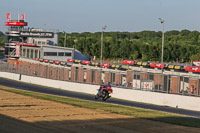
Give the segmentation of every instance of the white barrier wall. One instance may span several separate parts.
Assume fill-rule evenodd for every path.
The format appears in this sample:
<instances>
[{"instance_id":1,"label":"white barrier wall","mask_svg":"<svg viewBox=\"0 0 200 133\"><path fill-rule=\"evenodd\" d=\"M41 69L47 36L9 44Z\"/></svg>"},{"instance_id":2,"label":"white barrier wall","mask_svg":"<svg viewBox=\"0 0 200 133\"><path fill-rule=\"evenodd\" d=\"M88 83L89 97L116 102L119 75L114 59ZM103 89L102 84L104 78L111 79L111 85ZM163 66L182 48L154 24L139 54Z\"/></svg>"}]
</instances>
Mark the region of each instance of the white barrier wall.
<instances>
[{"instance_id":1,"label":"white barrier wall","mask_svg":"<svg viewBox=\"0 0 200 133\"><path fill-rule=\"evenodd\" d=\"M140 102L147 103L164 106L176 107L191 110L200 111L200 98L198 97L186 96L161 93L144 91L128 89L118 88L114 88L113 86L113 92L112 97L127 100ZM81 92L91 94L96 94L99 87L100 86L95 85L83 84L78 83L55 80L29 76L23 75L21 77L21 81L29 83L37 84L52 87L78 92ZM10 73L4 72L0 72L0 77L3 77L16 80L19 80L19 74Z\"/></svg>"}]
</instances>

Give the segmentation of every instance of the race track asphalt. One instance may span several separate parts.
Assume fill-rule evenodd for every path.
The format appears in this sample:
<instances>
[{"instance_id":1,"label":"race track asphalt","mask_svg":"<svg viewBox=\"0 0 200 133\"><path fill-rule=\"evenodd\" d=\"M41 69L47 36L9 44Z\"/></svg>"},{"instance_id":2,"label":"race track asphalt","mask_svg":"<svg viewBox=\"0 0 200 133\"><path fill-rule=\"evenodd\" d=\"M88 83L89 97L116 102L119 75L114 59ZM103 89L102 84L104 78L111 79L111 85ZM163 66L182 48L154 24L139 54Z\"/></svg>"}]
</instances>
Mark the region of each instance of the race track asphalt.
<instances>
[{"instance_id":1,"label":"race track asphalt","mask_svg":"<svg viewBox=\"0 0 200 133\"><path fill-rule=\"evenodd\" d=\"M68 91L59 89L55 89L48 87L31 84L26 83L12 80L7 79L3 78L0 78L0 85L1 85L18 89L32 91L37 92L44 93L61 96L65 96L69 97L82 99L87 100L95 101L94 96L94 95L85 94ZM121 100L112 98L106 101L107 103L111 103L116 104L129 106L142 108L146 109L150 109L160 111L179 114L184 115L191 117L199 118L200 120L200 112L175 108L163 106L159 106L150 104L141 103L130 101ZM98 102L102 102L104 101L98 100Z\"/></svg>"}]
</instances>

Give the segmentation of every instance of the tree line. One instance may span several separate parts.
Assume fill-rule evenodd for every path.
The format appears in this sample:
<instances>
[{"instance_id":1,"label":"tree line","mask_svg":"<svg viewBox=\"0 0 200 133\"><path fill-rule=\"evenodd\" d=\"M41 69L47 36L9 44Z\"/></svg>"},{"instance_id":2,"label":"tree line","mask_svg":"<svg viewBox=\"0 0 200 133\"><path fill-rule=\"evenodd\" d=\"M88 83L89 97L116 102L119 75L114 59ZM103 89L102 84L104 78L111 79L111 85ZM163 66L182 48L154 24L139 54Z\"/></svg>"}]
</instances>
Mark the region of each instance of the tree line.
<instances>
[{"instance_id":1,"label":"tree line","mask_svg":"<svg viewBox=\"0 0 200 133\"><path fill-rule=\"evenodd\" d=\"M5 42L5 34L4 36L3 32L0 31L0 47L3 47Z\"/></svg>"},{"instance_id":2,"label":"tree line","mask_svg":"<svg viewBox=\"0 0 200 133\"><path fill-rule=\"evenodd\" d=\"M161 61L162 37L162 31L157 32L153 31L142 31L140 32L104 32L103 35L104 36L103 41L103 56L104 60L107 59L117 60L121 59L136 60L144 61L159 62ZM177 62L175 61L184 62L190 62L196 60L200 60L200 32L196 31L183 30L181 31L173 30L165 32L164 49L164 62ZM72 48L74 47L84 54L92 57L97 56L95 57L100 58L101 54L101 32L91 33L85 32L83 33L66 33L66 46ZM60 33L60 46L63 46L65 38L65 34Z\"/></svg>"},{"instance_id":3,"label":"tree line","mask_svg":"<svg viewBox=\"0 0 200 133\"><path fill-rule=\"evenodd\" d=\"M161 62L162 36L162 32L160 31L157 32L153 31L143 31L139 32L103 32L103 59L118 60L124 59L131 60L149 61L154 62ZM173 30L165 32L164 57L164 62L173 62L177 61L182 62L190 62L196 60L200 60L200 32L196 31L183 30L181 31ZM91 32L85 32L81 33L66 33L66 47L75 48L84 54L93 58L95 56L98 60L101 55L101 32L89 33ZM59 45L64 47L65 34L60 31ZM0 30L0 46L4 46L5 38L4 34Z\"/></svg>"}]
</instances>

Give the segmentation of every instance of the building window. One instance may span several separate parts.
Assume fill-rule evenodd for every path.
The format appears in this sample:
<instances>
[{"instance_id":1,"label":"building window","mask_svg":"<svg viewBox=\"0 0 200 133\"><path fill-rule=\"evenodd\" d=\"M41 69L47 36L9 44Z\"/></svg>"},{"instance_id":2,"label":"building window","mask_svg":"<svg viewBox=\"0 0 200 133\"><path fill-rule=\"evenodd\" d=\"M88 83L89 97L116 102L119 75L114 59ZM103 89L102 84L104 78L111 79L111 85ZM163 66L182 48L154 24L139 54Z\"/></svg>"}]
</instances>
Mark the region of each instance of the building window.
<instances>
[{"instance_id":1,"label":"building window","mask_svg":"<svg viewBox=\"0 0 200 133\"><path fill-rule=\"evenodd\" d=\"M71 53L67 52L65 52L65 56L71 56Z\"/></svg>"},{"instance_id":2,"label":"building window","mask_svg":"<svg viewBox=\"0 0 200 133\"><path fill-rule=\"evenodd\" d=\"M60 52L59 51L58 56L64 56L64 52Z\"/></svg>"},{"instance_id":3,"label":"building window","mask_svg":"<svg viewBox=\"0 0 200 133\"><path fill-rule=\"evenodd\" d=\"M14 48L6 47L5 48L5 55L10 55L11 54L13 50L16 50Z\"/></svg>"},{"instance_id":4,"label":"building window","mask_svg":"<svg viewBox=\"0 0 200 133\"><path fill-rule=\"evenodd\" d=\"M140 79L140 73L134 73L134 79Z\"/></svg>"},{"instance_id":5,"label":"building window","mask_svg":"<svg viewBox=\"0 0 200 133\"><path fill-rule=\"evenodd\" d=\"M150 73L149 76L149 80L154 80L154 74Z\"/></svg>"},{"instance_id":6,"label":"building window","mask_svg":"<svg viewBox=\"0 0 200 133\"><path fill-rule=\"evenodd\" d=\"M35 58L38 58L38 50L35 50Z\"/></svg>"},{"instance_id":7,"label":"building window","mask_svg":"<svg viewBox=\"0 0 200 133\"><path fill-rule=\"evenodd\" d=\"M111 73L111 82L114 83L115 81L115 73Z\"/></svg>"},{"instance_id":8,"label":"building window","mask_svg":"<svg viewBox=\"0 0 200 133\"><path fill-rule=\"evenodd\" d=\"M33 49L31 49L31 53L30 58L34 59L33 58Z\"/></svg>"},{"instance_id":9,"label":"building window","mask_svg":"<svg viewBox=\"0 0 200 133\"><path fill-rule=\"evenodd\" d=\"M44 52L44 56L57 56L57 52Z\"/></svg>"},{"instance_id":10,"label":"building window","mask_svg":"<svg viewBox=\"0 0 200 133\"><path fill-rule=\"evenodd\" d=\"M27 49L27 58L29 58L29 49Z\"/></svg>"},{"instance_id":11,"label":"building window","mask_svg":"<svg viewBox=\"0 0 200 133\"><path fill-rule=\"evenodd\" d=\"M21 41L19 40L21 39L17 36L9 36L7 37L5 42L8 43L13 43ZM12 34L12 33L11 32L11 34Z\"/></svg>"},{"instance_id":12,"label":"building window","mask_svg":"<svg viewBox=\"0 0 200 133\"><path fill-rule=\"evenodd\" d=\"M23 49L23 55L21 56L25 57L26 51L26 49Z\"/></svg>"}]
</instances>

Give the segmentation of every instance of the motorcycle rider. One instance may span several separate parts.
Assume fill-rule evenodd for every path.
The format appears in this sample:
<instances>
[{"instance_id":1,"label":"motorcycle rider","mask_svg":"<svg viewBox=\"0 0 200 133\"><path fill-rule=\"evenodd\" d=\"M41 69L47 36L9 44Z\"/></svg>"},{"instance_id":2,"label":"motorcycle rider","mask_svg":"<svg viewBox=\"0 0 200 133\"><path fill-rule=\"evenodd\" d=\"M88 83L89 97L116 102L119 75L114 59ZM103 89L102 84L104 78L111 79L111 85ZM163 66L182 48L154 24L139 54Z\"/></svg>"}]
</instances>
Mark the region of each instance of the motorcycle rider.
<instances>
[{"instance_id":1,"label":"motorcycle rider","mask_svg":"<svg viewBox=\"0 0 200 133\"><path fill-rule=\"evenodd\" d=\"M107 83L106 86L103 82L101 83L98 93L99 91L99 95L102 95L104 90L107 90Z\"/></svg>"},{"instance_id":2,"label":"motorcycle rider","mask_svg":"<svg viewBox=\"0 0 200 133\"><path fill-rule=\"evenodd\" d=\"M103 94L101 93L105 90L109 90L110 89L111 91L111 87L110 82L106 82L108 83L106 85L102 84L99 89L99 94Z\"/></svg>"},{"instance_id":3,"label":"motorcycle rider","mask_svg":"<svg viewBox=\"0 0 200 133\"><path fill-rule=\"evenodd\" d=\"M100 87L98 90L97 96L96 94L95 96L95 100L99 99L97 98L102 98L103 101L107 101L105 100L111 97L109 94L112 93L112 89L111 88L110 82L107 82L106 86L102 81Z\"/></svg>"},{"instance_id":4,"label":"motorcycle rider","mask_svg":"<svg viewBox=\"0 0 200 133\"><path fill-rule=\"evenodd\" d=\"M110 81L109 83L108 81L106 86L108 93L109 91L112 92L112 87L111 89Z\"/></svg>"}]
</instances>

